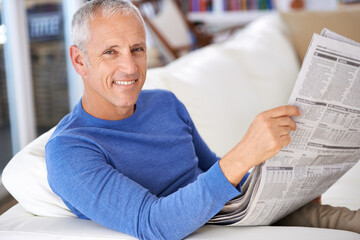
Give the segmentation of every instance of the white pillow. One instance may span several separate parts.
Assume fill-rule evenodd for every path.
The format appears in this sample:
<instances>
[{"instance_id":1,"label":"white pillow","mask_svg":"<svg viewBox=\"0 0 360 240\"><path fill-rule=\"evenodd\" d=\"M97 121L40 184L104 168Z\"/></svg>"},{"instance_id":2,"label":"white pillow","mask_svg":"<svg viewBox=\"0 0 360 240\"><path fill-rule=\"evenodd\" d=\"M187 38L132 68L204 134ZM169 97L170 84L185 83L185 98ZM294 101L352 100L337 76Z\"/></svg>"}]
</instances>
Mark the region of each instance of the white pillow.
<instances>
[{"instance_id":1,"label":"white pillow","mask_svg":"<svg viewBox=\"0 0 360 240\"><path fill-rule=\"evenodd\" d=\"M22 206L26 210L36 215L42 216L55 217L75 216L57 195L52 192L47 180L47 172L45 162L45 147L46 143L55 129L53 128L36 139L15 155L5 168L2 174L2 181L5 187L11 194Z\"/></svg>"},{"instance_id":2,"label":"white pillow","mask_svg":"<svg viewBox=\"0 0 360 240\"><path fill-rule=\"evenodd\" d=\"M211 148L220 156L224 154L239 141L253 119L258 113L266 109L286 103L299 69L295 53L285 33L284 25L276 14L257 21L238 33L234 38L222 44L212 45L187 55L162 68L148 70L148 79L144 88L161 88L173 91L187 107L200 133ZM66 206L58 196L53 193L48 184L44 153L45 145L54 128L29 144L12 159L3 172L2 181L7 189L26 210L36 215L45 216L75 216Z\"/></svg>"},{"instance_id":3,"label":"white pillow","mask_svg":"<svg viewBox=\"0 0 360 240\"><path fill-rule=\"evenodd\" d=\"M252 121L258 113L277 106L286 104L299 71L299 65L296 54L287 35L287 28L277 14L272 14L256 21L237 33L232 39L224 43L209 46L189 54L173 62L164 68L149 71L145 88L162 88L170 90L185 104L200 134L208 144L211 149L221 157L240 141Z\"/></svg>"}]
</instances>

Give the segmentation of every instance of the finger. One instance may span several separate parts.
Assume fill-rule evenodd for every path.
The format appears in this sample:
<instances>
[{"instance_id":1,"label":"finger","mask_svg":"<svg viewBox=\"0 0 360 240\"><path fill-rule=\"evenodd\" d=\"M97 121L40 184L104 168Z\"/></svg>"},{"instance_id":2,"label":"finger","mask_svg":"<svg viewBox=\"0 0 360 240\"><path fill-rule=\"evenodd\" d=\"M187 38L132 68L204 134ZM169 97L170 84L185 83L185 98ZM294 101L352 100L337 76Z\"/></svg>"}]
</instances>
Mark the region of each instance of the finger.
<instances>
[{"instance_id":1,"label":"finger","mask_svg":"<svg viewBox=\"0 0 360 240\"><path fill-rule=\"evenodd\" d=\"M279 130L279 135L280 137L285 135L289 135L291 131L290 127L281 127Z\"/></svg>"},{"instance_id":2,"label":"finger","mask_svg":"<svg viewBox=\"0 0 360 240\"><path fill-rule=\"evenodd\" d=\"M321 195L319 196L313 200L311 201L314 203L322 204L321 203Z\"/></svg>"},{"instance_id":3,"label":"finger","mask_svg":"<svg viewBox=\"0 0 360 240\"><path fill-rule=\"evenodd\" d=\"M284 136L280 136L279 141L281 146L283 147L287 145L291 142L291 136L289 135L282 135Z\"/></svg>"},{"instance_id":4,"label":"finger","mask_svg":"<svg viewBox=\"0 0 360 240\"><path fill-rule=\"evenodd\" d=\"M267 115L273 118L277 118L287 116L298 116L300 115L300 111L296 106L286 105L284 106L282 106L274 108L264 112Z\"/></svg>"},{"instance_id":5,"label":"finger","mask_svg":"<svg viewBox=\"0 0 360 240\"><path fill-rule=\"evenodd\" d=\"M281 117L276 119L276 124L281 127L288 127L292 130L296 130L296 123L292 118L288 117Z\"/></svg>"}]
</instances>

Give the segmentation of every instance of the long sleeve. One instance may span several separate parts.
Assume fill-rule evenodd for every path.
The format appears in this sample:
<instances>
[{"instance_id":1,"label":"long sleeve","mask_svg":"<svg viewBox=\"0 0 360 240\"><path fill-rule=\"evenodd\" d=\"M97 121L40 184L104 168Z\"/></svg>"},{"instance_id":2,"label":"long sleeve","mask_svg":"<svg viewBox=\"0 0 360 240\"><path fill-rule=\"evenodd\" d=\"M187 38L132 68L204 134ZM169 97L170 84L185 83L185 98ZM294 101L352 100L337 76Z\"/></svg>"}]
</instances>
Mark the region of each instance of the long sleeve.
<instances>
[{"instance_id":1,"label":"long sleeve","mask_svg":"<svg viewBox=\"0 0 360 240\"><path fill-rule=\"evenodd\" d=\"M48 171L48 179L51 187L75 213L85 216L104 226L132 235L141 239L181 239L191 233L204 224L221 209L224 204L240 193L226 180L217 162L208 171L198 176L197 180L165 197L158 198L143 187L112 167L104 156L101 148L96 148L86 139L75 139L65 136L52 139L46 146L46 160Z\"/></svg>"}]
</instances>

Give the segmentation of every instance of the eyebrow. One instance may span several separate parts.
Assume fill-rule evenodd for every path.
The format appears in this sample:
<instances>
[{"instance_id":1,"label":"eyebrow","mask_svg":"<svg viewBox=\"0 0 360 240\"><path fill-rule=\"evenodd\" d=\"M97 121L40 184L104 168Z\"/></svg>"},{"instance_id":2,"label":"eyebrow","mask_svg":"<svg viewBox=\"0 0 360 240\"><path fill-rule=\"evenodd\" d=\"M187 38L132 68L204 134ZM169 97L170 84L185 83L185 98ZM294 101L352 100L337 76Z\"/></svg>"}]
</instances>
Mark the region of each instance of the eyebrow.
<instances>
[{"instance_id":1,"label":"eyebrow","mask_svg":"<svg viewBox=\"0 0 360 240\"><path fill-rule=\"evenodd\" d=\"M113 48L120 47L120 45L110 45L112 46L108 46L104 47L104 51L106 49Z\"/></svg>"},{"instance_id":2,"label":"eyebrow","mask_svg":"<svg viewBox=\"0 0 360 240\"><path fill-rule=\"evenodd\" d=\"M146 46L146 43L142 42L138 43L135 44L131 46L133 47L144 46Z\"/></svg>"},{"instance_id":3,"label":"eyebrow","mask_svg":"<svg viewBox=\"0 0 360 240\"><path fill-rule=\"evenodd\" d=\"M131 46L132 47L145 46L146 45L145 42L139 42L141 43L137 43ZM121 46L119 45L112 45L104 47L104 51L106 49L112 48L116 48Z\"/></svg>"}]
</instances>

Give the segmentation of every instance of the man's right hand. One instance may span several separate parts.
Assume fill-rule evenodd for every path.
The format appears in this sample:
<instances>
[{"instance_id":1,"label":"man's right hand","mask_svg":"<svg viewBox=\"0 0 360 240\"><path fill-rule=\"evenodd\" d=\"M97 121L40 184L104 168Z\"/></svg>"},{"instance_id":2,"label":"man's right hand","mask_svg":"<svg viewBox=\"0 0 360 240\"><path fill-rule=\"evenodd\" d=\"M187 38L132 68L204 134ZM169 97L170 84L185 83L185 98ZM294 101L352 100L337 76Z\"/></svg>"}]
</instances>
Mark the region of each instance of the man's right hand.
<instances>
[{"instance_id":1,"label":"man's right hand","mask_svg":"<svg viewBox=\"0 0 360 240\"><path fill-rule=\"evenodd\" d=\"M231 183L235 186L237 186L243 177L248 171L248 170L272 157L276 154L285 146L291 142L290 132L296 129L296 123L290 116L300 116L300 110L294 106L282 106L260 113L251 124L248 130L239 144L234 147L225 157L220 160L219 164L224 174Z\"/></svg>"}]
</instances>

